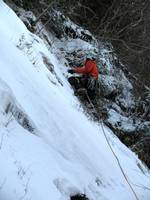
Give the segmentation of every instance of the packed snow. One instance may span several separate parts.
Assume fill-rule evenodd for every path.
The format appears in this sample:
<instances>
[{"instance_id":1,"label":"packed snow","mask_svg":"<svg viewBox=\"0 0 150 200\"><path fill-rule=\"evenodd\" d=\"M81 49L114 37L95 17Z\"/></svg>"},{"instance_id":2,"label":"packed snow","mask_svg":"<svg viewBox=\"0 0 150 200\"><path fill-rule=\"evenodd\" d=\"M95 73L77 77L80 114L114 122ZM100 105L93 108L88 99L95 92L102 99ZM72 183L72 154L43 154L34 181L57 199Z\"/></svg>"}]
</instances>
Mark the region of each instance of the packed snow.
<instances>
[{"instance_id":1,"label":"packed snow","mask_svg":"<svg viewBox=\"0 0 150 200\"><path fill-rule=\"evenodd\" d=\"M91 200L134 200L135 198L132 192L124 178L112 153L107 143L100 125L89 120L80 107L80 105L64 75L65 71L65 66L58 61L55 55L49 52L42 40L28 31L25 26L12 10L1 0L0 3L0 42L1 46L0 55L0 120L0 200L46 200L50 199L57 200L69 200L71 195L79 193L84 194ZM125 172L136 193L140 200L150 200L150 175L148 170L138 159L134 154L121 143L107 127L103 127L111 144L118 157Z\"/></svg>"}]
</instances>

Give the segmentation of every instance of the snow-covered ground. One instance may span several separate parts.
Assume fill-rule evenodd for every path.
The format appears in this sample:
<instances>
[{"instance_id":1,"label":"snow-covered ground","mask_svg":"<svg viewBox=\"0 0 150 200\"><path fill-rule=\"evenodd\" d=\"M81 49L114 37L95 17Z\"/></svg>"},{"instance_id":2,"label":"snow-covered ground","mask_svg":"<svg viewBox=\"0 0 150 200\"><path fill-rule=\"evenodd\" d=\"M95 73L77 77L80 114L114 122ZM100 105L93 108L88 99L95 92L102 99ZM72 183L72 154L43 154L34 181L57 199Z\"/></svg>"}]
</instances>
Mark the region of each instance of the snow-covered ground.
<instances>
[{"instance_id":1,"label":"snow-covered ground","mask_svg":"<svg viewBox=\"0 0 150 200\"><path fill-rule=\"evenodd\" d=\"M90 121L81 110L80 104L73 93L64 75L66 69L57 59L56 57L49 52L41 39L27 31L27 29L13 11L4 4L2 0L0 2L0 43L1 47L0 52L0 151L0 200L46 200L50 199L57 200L69 200L71 195L78 193L85 193L90 200L134 200L135 197L125 180L109 147L108 146L100 125ZM135 155L120 142L108 128L104 127L106 133L113 148L116 153L127 176L138 196L139 200L150 200L150 176L149 172L142 164Z\"/></svg>"}]
</instances>

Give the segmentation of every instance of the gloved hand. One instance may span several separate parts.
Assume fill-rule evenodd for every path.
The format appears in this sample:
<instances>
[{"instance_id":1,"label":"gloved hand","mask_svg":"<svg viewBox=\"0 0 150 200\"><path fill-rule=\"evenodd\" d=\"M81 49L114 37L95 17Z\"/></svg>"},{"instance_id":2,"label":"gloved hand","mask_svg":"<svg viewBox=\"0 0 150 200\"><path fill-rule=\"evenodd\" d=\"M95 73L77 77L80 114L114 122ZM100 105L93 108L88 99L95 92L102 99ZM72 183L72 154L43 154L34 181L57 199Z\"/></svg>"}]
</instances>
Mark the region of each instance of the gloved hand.
<instances>
[{"instance_id":1,"label":"gloved hand","mask_svg":"<svg viewBox=\"0 0 150 200\"><path fill-rule=\"evenodd\" d=\"M76 72L72 69L70 69L69 68L68 73L73 74Z\"/></svg>"}]
</instances>

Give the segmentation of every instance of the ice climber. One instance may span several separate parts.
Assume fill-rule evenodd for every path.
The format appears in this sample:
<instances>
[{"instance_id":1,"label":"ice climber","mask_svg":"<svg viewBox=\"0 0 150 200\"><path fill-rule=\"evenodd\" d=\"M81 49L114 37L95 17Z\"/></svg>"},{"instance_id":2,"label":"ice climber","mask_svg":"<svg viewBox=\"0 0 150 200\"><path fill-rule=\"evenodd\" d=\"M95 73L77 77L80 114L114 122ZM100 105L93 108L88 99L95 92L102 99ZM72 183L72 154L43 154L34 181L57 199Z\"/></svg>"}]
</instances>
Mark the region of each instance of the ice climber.
<instances>
[{"instance_id":1,"label":"ice climber","mask_svg":"<svg viewBox=\"0 0 150 200\"><path fill-rule=\"evenodd\" d=\"M70 69L67 71L71 74L78 73L76 74L80 74L83 76L79 76L73 77L75 76L69 77L68 81L74 88L76 93L78 94L83 88L86 89L88 96L92 99L96 98L95 97L98 84L98 77L99 73L98 68L97 66L95 57L91 55L88 55L85 62L83 67L76 67L72 69Z\"/></svg>"}]
</instances>

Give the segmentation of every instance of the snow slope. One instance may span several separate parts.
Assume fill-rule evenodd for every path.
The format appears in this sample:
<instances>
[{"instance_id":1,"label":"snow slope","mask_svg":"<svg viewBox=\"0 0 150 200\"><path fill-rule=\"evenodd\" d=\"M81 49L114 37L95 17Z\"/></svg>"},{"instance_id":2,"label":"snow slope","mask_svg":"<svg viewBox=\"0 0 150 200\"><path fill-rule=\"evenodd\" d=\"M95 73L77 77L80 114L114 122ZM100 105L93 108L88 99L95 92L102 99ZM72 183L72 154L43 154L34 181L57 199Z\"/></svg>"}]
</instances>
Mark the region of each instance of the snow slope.
<instances>
[{"instance_id":1,"label":"snow slope","mask_svg":"<svg viewBox=\"0 0 150 200\"><path fill-rule=\"evenodd\" d=\"M27 31L27 29L10 8L9 8L0 0L0 42L1 46L0 53L0 151L0 200L46 200L50 199L57 200L69 200L71 195L78 193L85 193L90 200L134 200L135 198L125 180L107 144L100 126L89 120L83 113L79 102L73 95L73 93L64 75L65 70L61 63L47 49L41 39ZM113 134L109 129L105 127L105 131L130 181L140 200L150 200L150 176L149 172L132 152L123 145ZM48 71L50 64L52 69Z\"/></svg>"}]
</instances>

